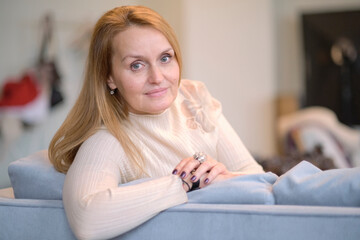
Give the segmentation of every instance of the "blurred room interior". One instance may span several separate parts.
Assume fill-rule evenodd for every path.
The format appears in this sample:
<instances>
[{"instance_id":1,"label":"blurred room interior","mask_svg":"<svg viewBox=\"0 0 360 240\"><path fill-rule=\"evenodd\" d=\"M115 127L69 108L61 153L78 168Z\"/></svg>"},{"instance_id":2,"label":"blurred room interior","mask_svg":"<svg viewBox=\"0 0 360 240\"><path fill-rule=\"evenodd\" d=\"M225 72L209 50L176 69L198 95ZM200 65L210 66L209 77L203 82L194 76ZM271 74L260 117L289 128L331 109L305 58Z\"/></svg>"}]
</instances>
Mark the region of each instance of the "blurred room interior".
<instances>
[{"instance_id":1,"label":"blurred room interior","mask_svg":"<svg viewBox=\"0 0 360 240\"><path fill-rule=\"evenodd\" d=\"M0 189L11 185L7 175L7 167L10 162L48 147L49 142L74 102L80 89L89 40L93 24L105 11L120 5L144 5L152 8L164 16L174 28L179 39L183 55L183 78L204 81L213 96L221 101L224 114L255 158L268 170L280 174L303 159L311 161L323 169L360 166L360 0L205 0L184 0L178 1L156 0L109 0L105 1L89 0L85 1L73 0L36 0L30 1L0 0Z\"/></svg>"}]
</instances>

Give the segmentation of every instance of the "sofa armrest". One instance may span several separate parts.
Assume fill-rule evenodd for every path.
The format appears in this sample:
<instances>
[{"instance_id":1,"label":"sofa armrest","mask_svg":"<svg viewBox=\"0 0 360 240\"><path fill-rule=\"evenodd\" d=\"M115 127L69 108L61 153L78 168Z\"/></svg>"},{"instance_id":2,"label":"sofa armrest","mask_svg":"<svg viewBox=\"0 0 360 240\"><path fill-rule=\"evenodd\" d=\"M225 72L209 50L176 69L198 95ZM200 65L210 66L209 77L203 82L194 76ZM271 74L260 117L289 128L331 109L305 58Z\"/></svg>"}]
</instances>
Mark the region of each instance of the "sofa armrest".
<instances>
[{"instance_id":1,"label":"sofa armrest","mask_svg":"<svg viewBox=\"0 0 360 240\"><path fill-rule=\"evenodd\" d=\"M344 239L358 240L360 235L360 208L304 206L276 205L244 205L222 204L185 204L169 209L136 228L115 239L121 240L144 239L154 240L165 239L210 239L208 240L254 239L300 240L307 239L327 240Z\"/></svg>"},{"instance_id":2,"label":"sofa armrest","mask_svg":"<svg viewBox=\"0 0 360 240\"><path fill-rule=\"evenodd\" d=\"M61 200L43 200L21 199L16 199L0 198L0 239L65 239L70 240L75 238L68 224Z\"/></svg>"},{"instance_id":3,"label":"sofa armrest","mask_svg":"<svg viewBox=\"0 0 360 240\"><path fill-rule=\"evenodd\" d=\"M358 240L360 235L360 208L346 207L304 206L272 205L211 204L183 204L164 211L138 227L122 235L115 238L120 240L151 239L157 240L174 239L220 239L224 240L237 239L272 239L285 240L289 239L300 240L304 239L333 240L337 239ZM12 199L0 198L0 239L75 239L67 222L65 214L61 200L46 200Z\"/></svg>"}]
</instances>

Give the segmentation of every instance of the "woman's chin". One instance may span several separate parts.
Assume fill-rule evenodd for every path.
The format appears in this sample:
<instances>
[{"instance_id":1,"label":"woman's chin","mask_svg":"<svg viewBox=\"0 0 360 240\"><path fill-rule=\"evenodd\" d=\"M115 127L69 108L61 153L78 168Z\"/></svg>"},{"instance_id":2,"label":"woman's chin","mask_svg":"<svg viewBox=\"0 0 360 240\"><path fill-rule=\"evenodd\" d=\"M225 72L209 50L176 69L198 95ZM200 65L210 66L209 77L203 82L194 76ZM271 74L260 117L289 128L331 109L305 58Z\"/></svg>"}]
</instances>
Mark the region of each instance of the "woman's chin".
<instances>
[{"instance_id":1,"label":"woman's chin","mask_svg":"<svg viewBox=\"0 0 360 240\"><path fill-rule=\"evenodd\" d=\"M141 110L137 110L130 108L129 111L131 113L139 115L158 115L162 113L172 105L170 104L162 104L164 105L151 106L142 108Z\"/></svg>"},{"instance_id":2,"label":"woman's chin","mask_svg":"<svg viewBox=\"0 0 360 240\"><path fill-rule=\"evenodd\" d=\"M147 108L149 113L155 115L155 114L159 114L163 113L166 109L170 108L174 100L164 99L164 101L158 101L154 103Z\"/></svg>"},{"instance_id":3,"label":"woman's chin","mask_svg":"<svg viewBox=\"0 0 360 240\"><path fill-rule=\"evenodd\" d=\"M154 115L158 115L163 113L167 109L171 106L169 105L161 107L159 107L155 108L150 110L148 114Z\"/></svg>"}]
</instances>

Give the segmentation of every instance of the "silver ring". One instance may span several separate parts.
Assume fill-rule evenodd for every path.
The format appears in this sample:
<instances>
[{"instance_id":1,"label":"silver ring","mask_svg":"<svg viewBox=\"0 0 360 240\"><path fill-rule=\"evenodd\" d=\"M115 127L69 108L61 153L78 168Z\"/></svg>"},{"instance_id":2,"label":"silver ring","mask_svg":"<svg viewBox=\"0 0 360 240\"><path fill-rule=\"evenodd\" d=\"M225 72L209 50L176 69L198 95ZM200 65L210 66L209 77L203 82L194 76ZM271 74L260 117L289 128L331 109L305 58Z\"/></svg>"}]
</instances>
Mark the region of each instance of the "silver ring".
<instances>
[{"instance_id":1,"label":"silver ring","mask_svg":"<svg viewBox=\"0 0 360 240\"><path fill-rule=\"evenodd\" d=\"M196 152L193 156L194 159L200 162L200 164L201 164L206 161L207 157L205 153L201 152Z\"/></svg>"}]
</instances>

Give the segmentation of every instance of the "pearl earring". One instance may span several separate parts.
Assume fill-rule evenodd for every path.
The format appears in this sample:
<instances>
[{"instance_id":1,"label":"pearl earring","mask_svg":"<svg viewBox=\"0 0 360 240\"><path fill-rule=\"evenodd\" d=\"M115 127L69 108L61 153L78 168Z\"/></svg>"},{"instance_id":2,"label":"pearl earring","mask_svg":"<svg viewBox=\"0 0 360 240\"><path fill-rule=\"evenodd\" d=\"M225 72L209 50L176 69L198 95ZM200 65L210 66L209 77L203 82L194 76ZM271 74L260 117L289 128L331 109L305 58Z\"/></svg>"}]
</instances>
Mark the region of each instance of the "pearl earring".
<instances>
[{"instance_id":1,"label":"pearl earring","mask_svg":"<svg viewBox=\"0 0 360 240\"><path fill-rule=\"evenodd\" d=\"M110 92L111 95L114 95L115 91L114 89L111 89Z\"/></svg>"}]
</instances>

